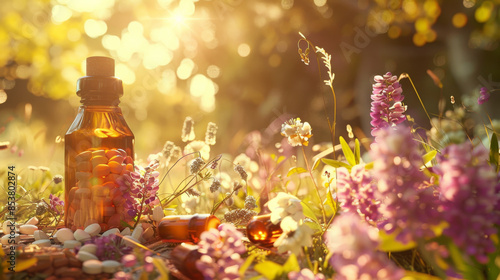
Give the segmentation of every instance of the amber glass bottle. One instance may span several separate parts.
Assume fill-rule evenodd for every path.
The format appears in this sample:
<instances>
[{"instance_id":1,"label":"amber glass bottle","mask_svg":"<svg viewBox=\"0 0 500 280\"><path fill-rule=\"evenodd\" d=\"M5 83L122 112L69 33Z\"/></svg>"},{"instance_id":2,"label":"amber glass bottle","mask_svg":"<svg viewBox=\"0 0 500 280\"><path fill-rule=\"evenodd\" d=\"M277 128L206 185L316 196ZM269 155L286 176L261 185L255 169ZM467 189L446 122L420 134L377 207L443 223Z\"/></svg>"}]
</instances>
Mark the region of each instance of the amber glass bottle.
<instances>
[{"instance_id":1,"label":"amber glass bottle","mask_svg":"<svg viewBox=\"0 0 500 280\"><path fill-rule=\"evenodd\" d=\"M79 79L77 83L77 95L81 97L81 104L76 117L65 136L65 226L75 229L82 228L91 223L100 223L103 230L112 227L118 227L122 218L121 203L123 199L115 180L127 170L133 170L134 144L134 136L127 124L118 105L119 99L123 94L122 80L114 76L114 60L107 57L89 57L86 61L86 76Z\"/></svg>"},{"instance_id":2,"label":"amber glass bottle","mask_svg":"<svg viewBox=\"0 0 500 280\"><path fill-rule=\"evenodd\" d=\"M267 215L257 216L253 217L251 221L247 225L247 236L250 241L255 244L265 247L273 247L274 242L280 237L283 232L280 226L280 223L276 224L271 223L270 214Z\"/></svg>"},{"instance_id":3,"label":"amber glass bottle","mask_svg":"<svg viewBox=\"0 0 500 280\"><path fill-rule=\"evenodd\" d=\"M193 215L173 215L164 217L159 224L159 236L164 240L170 242L192 242L197 243L200 241L200 237L203 232L213 228L217 228L220 224L220 220L215 216L207 214L197 214Z\"/></svg>"}]
</instances>

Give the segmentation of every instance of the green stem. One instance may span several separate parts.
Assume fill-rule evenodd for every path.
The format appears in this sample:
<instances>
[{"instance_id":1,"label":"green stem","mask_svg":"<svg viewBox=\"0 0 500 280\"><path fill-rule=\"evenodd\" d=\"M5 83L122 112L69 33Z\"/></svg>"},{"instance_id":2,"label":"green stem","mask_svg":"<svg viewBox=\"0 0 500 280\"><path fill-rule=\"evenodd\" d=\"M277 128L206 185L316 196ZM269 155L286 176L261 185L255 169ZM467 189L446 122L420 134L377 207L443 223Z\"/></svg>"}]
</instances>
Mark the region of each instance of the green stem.
<instances>
[{"instance_id":1,"label":"green stem","mask_svg":"<svg viewBox=\"0 0 500 280\"><path fill-rule=\"evenodd\" d=\"M319 189L316 182L315 178L313 176L312 171L309 165L305 152L304 146L302 146L301 145L303 154L307 169L312 180L316 191L317 197L318 195L319 202L321 206L323 221L326 221L326 212L320 196Z\"/></svg>"}]
</instances>

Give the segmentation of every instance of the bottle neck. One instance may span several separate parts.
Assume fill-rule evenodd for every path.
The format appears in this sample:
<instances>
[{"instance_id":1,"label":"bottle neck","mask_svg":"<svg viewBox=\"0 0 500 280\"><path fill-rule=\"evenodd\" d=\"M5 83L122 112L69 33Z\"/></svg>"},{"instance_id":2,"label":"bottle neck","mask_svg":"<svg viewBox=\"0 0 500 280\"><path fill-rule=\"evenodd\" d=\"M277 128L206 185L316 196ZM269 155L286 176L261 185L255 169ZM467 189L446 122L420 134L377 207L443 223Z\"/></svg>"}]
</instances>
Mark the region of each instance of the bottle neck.
<instances>
[{"instance_id":1,"label":"bottle neck","mask_svg":"<svg viewBox=\"0 0 500 280\"><path fill-rule=\"evenodd\" d=\"M100 99L95 97L100 97L98 96L89 96L89 98L85 98L83 95L80 102L84 107L104 106L113 107L117 107L117 109L120 102L119 98L113 99Z\"/></svg>"}]
</instances>

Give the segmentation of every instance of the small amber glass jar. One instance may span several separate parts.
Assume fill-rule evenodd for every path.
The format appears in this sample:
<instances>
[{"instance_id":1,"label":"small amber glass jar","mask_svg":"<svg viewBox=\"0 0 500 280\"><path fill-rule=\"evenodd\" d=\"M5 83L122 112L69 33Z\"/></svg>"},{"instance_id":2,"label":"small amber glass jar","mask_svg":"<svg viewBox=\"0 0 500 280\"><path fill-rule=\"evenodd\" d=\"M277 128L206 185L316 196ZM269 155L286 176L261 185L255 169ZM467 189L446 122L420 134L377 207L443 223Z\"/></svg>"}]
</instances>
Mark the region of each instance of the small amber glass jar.
<instances>
[{"instance_id":1,"label":"small amber glass jar","mask_svg":"<svg viewBox=\"0 0 500 280\"><path fill-rule=\"evenodd\" d=\"M82 228L91 223L100 223L102 231L112 227L119 227L123 218L123 198L116 181L126 170L133 171L134 143L134 136L126 122L119 107L119 99L123 94L122 80L114 76L114 60L107 57L88 57L87 62L86 76L79 79L77 83L77 95L81 97L81 104L76 117L65 136L65 226L73 229Z\"/></svg>"},{"instance_id":2,"label":"small amber glass jar","mask_svg":"<svg viewBox=\"0 0 500 280\"><path fill-rule=\"evenodd\" d=\"M193 215L177 215L167 216L162 219L158 226L159 232L159 236L166 241L171 242L190 242L197 243L200 241L200 237L203 232L213 228L217 228L220 224L220 220L215 216L207 214L197 214Z\"/></svg>"},{"instance_id":3,"label":"small amber glass jar","mask_svg":"<svg viewBox=\"0 0 500 280\"><path fill-rule=\"evenodd\" d=\"M201 272L197 269L196 265L196 261L199 260L202 254L198 250L198 246L193 244L183 243L174 248L170 256L170 260L179 271L184 275L190 279L195 280L203 280L204 278Z\"/></svg>"},{"instance_id":4,"label":"small amber glass jar","mask_svg":"<svg viewBox=\"0 0 500 280\"><path fill-rule=\"evenodd\" d=\"M276 224L271 223L270 214L267 215L257 216L253 217L247 225L247 236L250 241L255 244L260 246L267 247L272 247L275 241L280 237L283 232L280 226L280 223Z\"/></svg>"}]
</instances>

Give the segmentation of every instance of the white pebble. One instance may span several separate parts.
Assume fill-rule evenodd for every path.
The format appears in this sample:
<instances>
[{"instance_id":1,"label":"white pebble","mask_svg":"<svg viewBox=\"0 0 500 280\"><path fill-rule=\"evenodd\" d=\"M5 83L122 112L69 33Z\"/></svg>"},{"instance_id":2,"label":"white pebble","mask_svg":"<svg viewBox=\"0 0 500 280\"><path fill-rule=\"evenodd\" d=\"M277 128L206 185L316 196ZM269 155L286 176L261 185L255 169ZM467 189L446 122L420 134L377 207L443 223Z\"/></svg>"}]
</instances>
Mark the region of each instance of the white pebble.
<instances>
[{"instance_id":1,"label":"white pebble","mask_svg":"<svg viewBox=\"0 0 500 280\"><path fill-rule=\"evenodd\" d=\"M40 247L50 247L52 245L50 240L48 239L43 239L35 241L31 244L34 245L36 245Z\"/></svg>"},{"instance_id":2,"label":"white pebble","mask_svg":"<svg viewBox=\"0 0 500 280\"><path fill-rule=\"evenodd\" d=\"M121 266L122 265L118 262L114 260L107 260L102 262L103 270L104 273L114 273L120 270Z\"/></svg>"},{"instance_id":3,"label":"white pebble","mask_svg":"<svg viewBox=\"0 0 500 280\"><path fill-rule=\"evenodd\" d=\"M84 242L90 240L91 237L90 234L81 229L77 229L74 233L74 238L79 241Z\"/></svg>"},{"instance_id":4,"label":"white pebble","mask_svg":"<svg viewBox=\"0 0 500 280\"><path fill-rule=\"evenodd\" d=\"M4 222L2 226L3 232L5 234L10 234L11 230L14 230L15 233L15 224L13 224L13 222L9 220L7 220L5 221ZM12 225L12 229L11 227Z\"/></svg>"},{"instance_id":5,"label":"white pebble","mask_svg":"<svg viewBox=\"0 0 500 280\"><path fill-rule=\"evenodd\" d=\"M36 230L38 230L38 227L35 225L21 225L19 229L20 233L22 234L33 235Z\"/></svg>"},{"instance_id":6,"label":"white pebble","mask_svg":"<svg viewBox=\"0 0 500 280\"><path fill-rule=\"evenodd\" d=\"M49 239L49 237L44 231L40 230L36 230L33 235L34 235L35 240L40 240Z\"/></svg>"},{"instance_id":7,"label":"white pebble","mask_svg":"<svg viewBox=\"0 0 500 280\"><path fill-rule=\"evenodd\" d=\"M100 233L101 229L101 226L99 224L95 223L93 223L86 227L84 231L88 233L91 236L96 236Z\"/></svg>"},{"instance_id":8,"label":"white pebble","mask_svg":"<svg viewBox=\"0 0 500 280\"><path fill-rule=\"evenodd\" d=\"M67 240L75 240L73 232L70 229L66 228L62 228L58 230L54 236L60 243L64 243Z\"/></svg>"},{"instance_id":9,"label":"white pebble","mask_svg":"<svg viewBox=\"0 0 500 280\"><path fill-rule=\"evenodd\" d=\"M83 272L89 274L99 274L103 272L103 265L101 261L97 260L86 260L88 261L84 261L82 268Z\"/></svg>"},{"instance_id":10,"label":"white pebble","mask_svg":"<svg viewBox=\"0 0 500 280\"><path fill-rule=\"evenodd\" d=\"M139 224L133 231L131 235L134 238L138 240L141 236L144 230L143 229L142 224Z\"/></svg>"},{"instance_id":11,"label":"white pebble","mask_svg":"<svg viewBox=\"0 0 500 280\"><path fill-rule=\"evenodd\" d=\"M111 229L110 229L106 231L101 235L103 236L107 236L112 234L116 234L115 235L121 232L119 230L118 228L113 228Z\"/></svg>"},{"instance_id":12,"label":"white pebble","mask_svg":"<svg viewBox=\"0 0 500 280\"><path fill-rule=\"evenodd\" d=\"M97 250L97 245L93 244L85 244L87 245L83 245L79 250L79 252L87 252L91 254L95 255Z\"/></svg>"},{"instance_id":13,"label":"white pebble","mask_svg":"<svg viewBox=\"0 0 500 280\"><path fill-rule=\"evenodd\" d=\"M121 243L125 245L130 247L134 247L136 246L135 243L141 243L138 240L130 236L124 236Z\"/></svg>"},{"instance_id":14,"label":"white pebble","mask_svg":"<svg viewBox=\"0 0 500 280\"><path fill-rule=\"evenodd\" d=\"M64 243L63 249L64 248L73 249L73 248L81 246L81 242L74 240L66 240Z\"/></svg>"},{"instance_id":15,"label":"white pebble","mask_svg":"<svg viewBox=\"0 0 500 280\"><path fill-rule=\"evenodd\" d=\"M131 235L131 231L129 227L126 227L121 233L121 235L126 236L127 236Z\"/></svg>"},{"instance_id":16,"label":"white pebble","mask_svg":"<svg viewBox=\"0 0 500 280\"><path fill-rule=\"evenodd\" d=\"M9 238L12 236L10 234L2 236L1 239L1 243L4 245L14 244L11 240L15 240L15 244L18 244L19 244L20 240L20 235L16 233L13 238ZM10 244L9 242L10 241Z\"/></svg>"},{"instance_id":17,"label":"white pebble","mask_svg":"<svg viewBox=\"0 0 500 280\"><path fill-rule=\"evenodd\" d=\"M24 224L29 225L37 225L39 221L36 217L33 217L31 218Z\"/></svg>"},{"instance_id":18,"label":"white pebble","mask_svg":"<svg viewBox=\"0 0 500 280\"><path fill-rule=\"evenodd\" d=\"M77 259L83 262L87 261L88 260L98 260L98 259L95 255L88 252L83 251L79 251L77 255L76 254Z\"/></svg>"}]
</instances>

